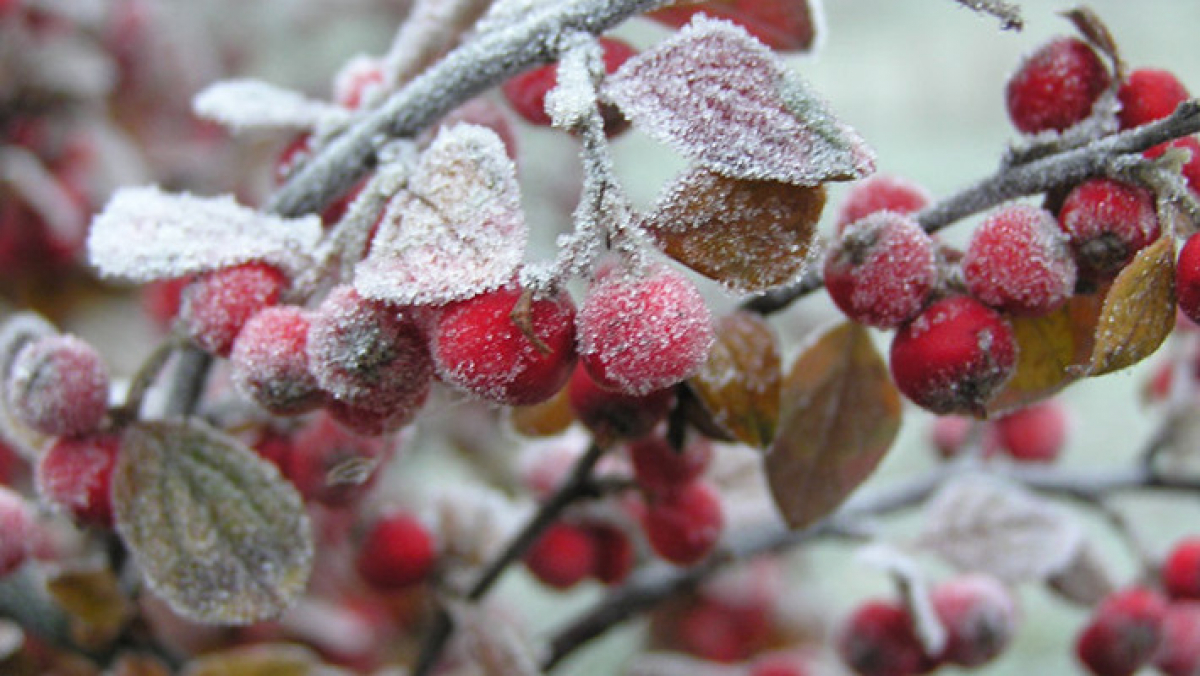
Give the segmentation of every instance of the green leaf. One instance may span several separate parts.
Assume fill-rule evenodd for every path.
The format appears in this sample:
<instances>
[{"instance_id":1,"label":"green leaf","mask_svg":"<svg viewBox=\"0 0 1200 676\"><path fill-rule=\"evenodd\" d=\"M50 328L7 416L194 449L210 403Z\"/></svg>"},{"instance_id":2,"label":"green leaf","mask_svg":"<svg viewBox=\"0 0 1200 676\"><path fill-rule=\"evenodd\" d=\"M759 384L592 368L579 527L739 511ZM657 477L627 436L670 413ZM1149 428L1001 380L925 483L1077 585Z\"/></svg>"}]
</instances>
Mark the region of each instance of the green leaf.
<instances>
[{"instance_id":1,"label":"green leaf","mask_svg":"<svg viewBox=\"0 0 1200 676\"><path fill-rule=\"evenodd\" d=\"M310 527L300 496L273 466L238 441L196 420L140 422L126 430L113 480L113 498L116 527L151 589L166 600L177 613L197 621L216 624L250 624L280 615L305 589L311 568L314 547Z\"/></svg>"},{"instance_id":2,"label":"green leaf","mask_svg":"<svg viewBox=\"0 0 1200 676\"><path fill-rule=\"evenodd\" d=\"M782 410L778 431L766 458L766 473L773 499L790 528L802 528L831 513L870 475L892 445L901 424L901 399L889 376L887 367L864 327L846 321L827 332L801 354L782 384Z\"/></svg>"}]
</instances>

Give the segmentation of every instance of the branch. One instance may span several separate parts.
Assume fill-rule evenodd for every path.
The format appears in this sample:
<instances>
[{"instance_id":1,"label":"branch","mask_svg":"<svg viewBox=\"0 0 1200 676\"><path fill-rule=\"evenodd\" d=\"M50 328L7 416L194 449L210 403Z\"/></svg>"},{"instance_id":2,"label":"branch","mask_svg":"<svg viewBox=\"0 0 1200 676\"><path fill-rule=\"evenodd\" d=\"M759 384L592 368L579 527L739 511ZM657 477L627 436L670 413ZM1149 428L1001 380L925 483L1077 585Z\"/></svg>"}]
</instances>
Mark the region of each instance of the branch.
<instances>
[{"instance_id":1,"label":"branch","mask_svg":"<svg viewBox=\"0 0 1200 676\"><path fill-rule=\"evenodd\" d=\"M1001 28L1005 30L1021 30L1023 26L1023 18L1017 5L999 0L955 0L960 4L975 11L992 15L1001 21Z\"/></svg>"}]
</instances>

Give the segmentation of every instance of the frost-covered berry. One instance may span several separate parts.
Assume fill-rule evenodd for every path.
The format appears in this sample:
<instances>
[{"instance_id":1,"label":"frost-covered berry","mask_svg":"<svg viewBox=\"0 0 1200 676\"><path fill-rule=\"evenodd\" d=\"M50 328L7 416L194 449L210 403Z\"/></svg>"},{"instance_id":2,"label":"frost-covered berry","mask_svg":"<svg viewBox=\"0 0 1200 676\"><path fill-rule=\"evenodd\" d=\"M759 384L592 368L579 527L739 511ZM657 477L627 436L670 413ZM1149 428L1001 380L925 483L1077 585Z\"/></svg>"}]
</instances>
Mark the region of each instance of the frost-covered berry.
<instances>
[{"instance_id":1,"label":"frost-covered berry","mask_svg":"<svg viewBox=\"0 0 1200 676\"><path fill-rule=\"evenodd\" d=\"M1162 572L1163 583L1167 593L1173 599L1180 599L1200 601L1200 536L1193 536L1182 539L1173 547L1163 565Z\"/></svg>"},{"instance_id":2,"label":"frost-covered berry","mask_svg":"<svg viewBox=\"0 0 1200 676\"><path fill-rule=\"evenodd\" d=\"M1058 309L1074 292L1077 270L1067 240L1051 212L1031 205L1013 204L994 211L973 232L961 264L965 283L969 292L987 305L1016 315L1042 315Z\"/></svg>"},{"instance_id":3,"label":"frost-covered berry","mask_svg":"<svg viewBox=\"0 0 1200 676\"><path fill-rule=\"evenodd\" d=\"M599 522L585 524L586 529L594 544L596 558L590 575L603 584L615 585L624 582L633 571L636 561L636 553L630 536L623 529L611 524Z\"/></svg>"},{"instance_id":4,"label":"frost-covered berry","mask_svg":"<svg viewBox=\"0 0 1200 676\"><path fill-rule=\"evenodd\" d=\"M913 181L903 177L876 173L853 185L846 194L837 216L837 225L839 232L848 225L876 212L889 211L905 214L915 213L928 205L932 197L926 189Z\"/></svg>"},{"instance_id":5,"label":"frost-covered berry","mask_svg":"<svg viewBox=\"0 0 1200 676\"><path fill-rule=\"evenodd\" d=\"M1188 239L1180 251L1177 261L1175 283L1176 296L1179 309L1185 316L1193 322L1200 324L1200 235L1194 233Z\"/></svg>"},{"instance_id":6,"label":"frost-covered berry","mask_svg":"<svg viewBox=\"0 0 1200 676\"><path fill-rule=\"evenodd\" d=\"M1011 325L999 314L969 296L952 296L932 304L913 320L901 327L893 339L890 352L890 369L897 387L913 402L935 413L978 413L1015 371L1017 350Z\"/></svg>"},{"instance_id":7,"label":"frost-covered berry","mask_svg":"<svg viewBox=\"0 0 1200 676\"><path fill-rule=\"evenodd\" d=\"M32 429L47 435L79 435L97 430L106 416L109 381L107 370L100 356L91 345L71 335L54 335L40 338L23 346L14 357L5 391L10 409L20 422Z\"/></svg>"},{"instance_id":8,"label":"frost-covered berry","mask_svg":"<svg viewBox=\"0 0 1200 676\"><path fill-rule=\"evenodd\" d=\"M273 266L260 262L251 262L240 265L215 270L200 276L183 291L179 316L185 333L201 349L221 357L228 357L234 341L245 323L261 309L277 304L288 282L284 274Z\"/></svg>"},{"instance_id":9,"label":"frost-covered berry","mask_svg":"<svg viewBox=\"0 0 1200 676\"><path fill-rule=\"evenodd\" d=\"M1012 459L1022 462L1053 462L1059 457L1066 442L1068 431L1068 417L1065 407L1058 400L1045 400L998 418L994 422L995 438L1000 449Z\"/></svg>"},{"instance_id":10,"label":"frost-covered berry","mask_svg":"<svg viewBox=\"0 0 1200 676\"><path fill-rule=\"evenodd\" d=\"M1152 662L1156 669L1166 676L1195 676L1200 673L1200 602L1180 602L1172 604L1167 608L1162 627L1162 640Z\"/></svg>"},{"instance_id":11,"label":"frost-covered berry","mask_svg":"<svg viewBox=\"0 0 1200 676\"><path fill-rule=\"evenodd\" d=\"M720 538L724 527L724 514L719 495L708 483L697 480L671 491L650 495L643 518L643 526L650 546L664 560L683 566L691 565L703 559L713 550Z\"/></svg>"},{"instance_id":12,"label":"frost-covered berry","mask_svg":"<svg viewBox=\"0 0 1200 676\"><path fill-rule=\"evenodd\" d=\"M1188 90L1173 73L1165 70L1144 68L1135 70L1129 74L1118 90L1118 96L1121 106L1119 117L1121 128L1127 129L1143 125L1166 117L1173 113L1179 104L1191 97Z\"/></svg>"},{"instance_id":13,"label":"frost-covered berry","mask_svg":"<svg viewBox=\"0 0 1200 676\"><path fill-rule=\"evenodd\" d=\"M1092 178L1073 188L1064 201L1059 214L1059 223L1070 239L1070 244L1079 267L1080 276L1088 279L1103 280L1112 278L1142 249L1159 238L1160 230L1153 194L1147 189L1106 178Z\"/></svg>"},{"instance_id":14,"label":"frost-covered berry","mask_svg":"<svg viewBox=\"0 0 1200 676\"><path fill-rule=\"evenodd\" d=\"M937 279L937 269L933 241L912 217L894 212L884 211L872 214L847 226L828 252L824 263L824 280L830 298L848 317L857 322L880 328L894 328L917 314L924 305Z\"/></svg>"},{"instance_id":15,"label":"frost-covered berry","mask_svg":"<svg viewBox=\"0 0 1200 676\"><path fill-rule=\"evenodd\" d=\"M1060 37L1049 42L1025 58L1006 84L1006 101L1009 117L1018 130L1031 134L1049 130L1063 131L1088 117L1095 103L1111 82L1111 76L1095 51L1082 40L1071 37Z\"/></svg>"},{"instance_id":16,"label":"frost-covered berry","mask_svg":"<svg viewBox=\"0 0 1200 676\"><path fill-rule=\"evenodd\" d=\"M560 522L548 527L526 553L524 563L534 577L543 583L557 589L567 589L587 578L594 570L597 557L596 542L585 528L574 523Z\"/></svg>"},{"instance_id":17,"label":"frost-covered berry","mask_svg":"<svg viewBox=\"0 0 1200 676\"><path fill-rule=\"evenodd\" d=\"M418 518L407 512L397 511L383 515L372 524L364 537L356 561L356 568L363 580L373 587L379 589L404 589L425 581L433 571L437 557L437 544L431 532Z\"/></svg>"},{"instance_id":18,"label":"frost-covered berry","mask_svg":"<svg viewBox=\"0 0 1200 676\"><path fill-rule=\"evenodd\" d=\"M235 341L230 358L232 380L239 391L272 413L279 415L294 415L315 409L325 401L325 395L309 370L306 348L310 324L308 315L303 309L293 306L277 306L261 310L247 322Z\"/></svg>"},{"instance_id":19,"label":"frost-covered berry","mask_svg":"<svg viewBox=\"0 0 1200 676\"><path fill-rule=\"evenodd\" d=\"M529 405L547 400L565 384L575 363L574 305L565 293L552 298L533 298L523 310L518 304L524 292L518 287L505 287L448 305L440 314L431 335L431 349L438 374L444 381L488 400L508 405Z\"/></svg>"},{"instance_id":20,"label":"frost-covered berry","mask_svg":"<svg viewBox=\"0 0 1200 676\"><path fill-rule=\"evenodd\" d=\"M715 339L712 315L695 285L679 272L664 265L654 267L643 274L621 271L612 271L596 280L589 290L576 318L576 323L580 361L597 383L606 388L632 395L642 395L674 385L691 376L702 366Z\"/></svg>"},{"instance_id":21,"label":"frost-covered berry","mask_svg":"<svg viewBox=\"0 0 1200 676\"><path fill-rule=\"evenodd\" d=\"M353 411L370 412L386 419L394 419L402 424L411 418L427 396L432 381L433 363L428 351L425 336L411 311L361 297L350 285L332 290L312 315L307 345L308 365L319 385L345 406L346 413Z\"/></svg>"},{"instance_id":22,"label":"frost-covered berry","mask_svg":"<svg viewBox=\"0 0 1200 676\"><path fill-rule=\"evenodd\" d=\"M913 620L906 609L896 604L884 601L870 601L860 606L845 620L836 637L836 651L845 665L861 676L913 676L928 672L935 663L926 655L916 632Z\"/></svg>"},{"instance_id":23,"label":"frost-covered berry","mask_svg":"<svg viewBox=\"0 0 1200 676\"><path fill-rule=\"evenodd\" d=\"M304 498L332 507L346 506L360 499L373 484L388 453L387 445L379 438L354 434L336 423L329 415L317 415L295 434L285 476L290 479Z\"/></svg>"},{"instance_id":24,"label":"frost-covered berry","mask_svg":"<svg viewBox=\"0 0 1200 676\"><path fill-rule=\"evenodd\" d=\"M0 485L0 579L12 573L26 561L30 552L29 544L34 533L35 527L32 508L20 494Z\"/></svg>"},{"instance_id":25,"label":"frost-covered berry","mask_svg":"<svg viewBox=\"0 0 1200 676\"><path fill-rule=\"evenodd\" d=\"M674 392L670 389L663 389L639 396L624 394L601 388L580 364L575 369L568 386L568 396L570 407L581 423L599 436L610 440L616 438L638 438L651 432L657 424L665 418L674 400Z\"/></svg>"},{"instance_id":26,"label":"frost-covered berry","mask_svg":"<svg viewBox=\"0 0 1200 676\"><path fill-rule=\"evenodd\" d=\"M1078 637L1076 645L1077 658L1096 676L1129 676L1148 663L1155 653L1162 639L1162 630L1167 604L1155 591L1137 587L1116 592L1107 597L1094 611L1090 620Z\"/></svg>"},{"instance_id":27,"label":"frost-covered berry","mask_svg":"<svg viewBox=\"0 0 1200 676\"><path fill-rule=\"evenodd\" d=\"M699 476L710 464L713 454L712 445L706 439L696 438L681 449L674 449L665 437L657 435L651 435L629 443L628 450L635 478L642 488L652 491L667 491L685 485Z\"/></svg>"},{"instance_id":28,"label":"frost-covered berry","mask_svg":"<svg viewBox=\"0 0 1200 676\"><path fill-rule=\"evenodd\" d=\"M39 459L35 472L35 479L38 490L43 499L69 513L79 522L109 528L113 521L111 490L112 475L117 462L121 438L115 434L106 433L78 437L64 437L55 441Z\"/></svg>"},{"instance_id":29,"label":"frost-covered berry","mask_svg":"<svg viewBox=\"0 0 1200 676\"><path fill-rule=\"evenodd\" d=\"M509 103L518 114L531 124L539 126L551 126L551 118L545 110L546 95L557 85L557 64L551 64L525 72L510 79L502 85L502 92ZM618 69L623 63L636 54L636 50L625 41L603 36L600 40L606 72L611 73ZM601 113L604 119L605 132L610 138L628 129L629 123L614 105L602 104Z\"/></svg>"},{"instance_id":30,"label":"frost-covered berry","mask_svg":"<svg viewBox=\"0 0 1200 676\"><path fill-rule=\"evenodd\" d=\"M997 657L1010 643L1015 633L1019 618L1015 601L1009 590L998 580L988 575L974 574L950 579L936 586L930 597L938 617L947 631L947 643L939 659L967 667L979 666Z\"/></svg>"}]
</instances>

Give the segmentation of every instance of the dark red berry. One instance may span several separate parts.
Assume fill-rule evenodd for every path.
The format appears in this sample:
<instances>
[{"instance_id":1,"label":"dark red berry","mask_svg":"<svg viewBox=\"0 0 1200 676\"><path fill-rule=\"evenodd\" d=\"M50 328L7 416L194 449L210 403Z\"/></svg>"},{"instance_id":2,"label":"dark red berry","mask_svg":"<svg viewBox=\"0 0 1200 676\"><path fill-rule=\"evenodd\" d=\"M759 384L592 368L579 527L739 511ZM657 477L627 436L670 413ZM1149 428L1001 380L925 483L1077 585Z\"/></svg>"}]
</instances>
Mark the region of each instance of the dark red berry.
<instances>
[{"instance_id":1,"label":"dark red berry","mask_svg":"<svg viewBox=\"0 0 1200 676\"><path fill-rule=\"evenodd\" d=\"M587 578L594 570L597 557L596 542L585 528L572 523L560 522L552 525L546 529L525 555L525 565L538 580L557 589L567 589Z\"/></svg>"},{"instance_id":2,"label":"dark red berry","mask_svg":"<svg viewBox=\"0 0 1200 676\"><path fill-rule=\"evenodd\" d=\"M5 389L8 404L17 420L34 430L47 435L78 435L97 431L107 412L109 381L107 370L100 356L89 343L70 335L44 336L23 346L13 359Z\"/></svg>"},{"instance_id":3,"label":"dark red berry","mask_svg":"<svg viewBox=\"0 0 1200 676\"><path fill-rule=\"evenodd\" d=\"M630 536L622 529L614 525L606 523L587 523L585 527L594 544L595 550L595 561L591 575L598 581L605 584L613 585L623 583L632 572L636 563L636 552Z\"/></svg>"},{"instance_id":4,"label":"dark red berry","mask_svg":"<svg viewBox=\"0 0 1200 676\"><path fill-rule=\"evenodd\" d=\"M696 438L681 449L674 449L666 438L658 435L651 435L632 442L627 446L635 478L642 488L652 491L668 491L688 483L702 474L711 462L713 451L711 443L702 438Z\"/></svg>"},{"instance_id":5,"label":"dark red berry","mask_svg":"<svg viewBox=\"0 0 1200 676\"><path fill-rule=\"evenodd\" d=\"M1074 291L1077 271L1068 243L1052 213L1030 205L1015 204L993 211L974 231L961 263L965 283L971 294L991 307L1017 315L1041 315L1049 313L1064 304Z\"/></svg>"},{"instance_id":6,"label":"dark red berry","mask_svg":"<svg viewBox=\"0 0 1200 676\"><path fill-rule=\"evenodd\" d=\"M1020 131L1031 134L1049 130L1062 131L1076 124L1089 116L1096 101L1110 84L1111 76L1095 51L1084 41L1071 37L1060 37L1044 45L1026 57L1009 80L1006 89L1006 103L1010 119Z\"/></svg>"},{"instance_id":7,"label":"dark red berry","mask_svg":"<svg viewBox=\"0 0 1200 676\"><path fill-rule=\"evenodd\" d=\"M941 660L967 667L975 667L991 661L1007 648L1016 632L1018 613L1012 593L994 577L976 574L954 578L937 585L932 592L931 597L934 608L947 633L947 643L941 656Z\"/></svg>"},{"instance_id":8,"label":"dark red berry","mask_svg":"<svg viewBox=\"0 0 1200 676\"><path fill-rule=\"evenodd\" d=\"M1166 117L1173 113L1179 104L1191 97L1188 90L1173 73L1165 70L1144 68L1132 71L1118 89L1118 98L1121 104L1119 118L1122 130L1143 125Z\"/></svg>"},{"instance_id":9,"label":"dark red berry","mask_svg":"<svg viewBox=\"0 0 1200 676\"><path fill-rule=\"evenodd\" d=\"M1175 290L1179 310L1191 321L1200 324L1200 234L1191 234L1181 249L1176 264Z\"/></svg>"},{"instance_id":10,"label":"dark red berry","mask_svg":"<svg viewBox=\"0 0 1200 676\"><path fill-rule=\"evenodd\" d=\"M1094 611L1090 621L1080 634L1076 644L1076 653L1081 662L1096 676L1129 676L1148 663L1155 653L1162 639L1163 622L1167 608L1165 601L1155 592L1144 588L1132 588L1114 593L1105 599Z\"/></svg>"},{"instance_id":11,"label":"dark red berry","mask_svg":"<svg viewBox=\"0 0 1200 676\"><path fill-rule=\"evenodd\" d=\"M1176 148L1187 150L1191 157L1180 167L1181 174L1190 190L1200 196L1200 139L1194 136L1188 136L1163 144L1159 144L1145 151L1144 156L1150 159L1156 159L1160 157L1169 149Z\"/></svg>"},{"instance_id":12,"label":"dark red berry","mask_svg":"<svg viewBox=\"0 0 1200 676\"><path fill-rule=\"evenodd\" d=\"M551 126L551 120L545 109L545 97L557 84L557 64L550 64L513 77L502 85L504 96L516 112L529 123L539 126ZM618 69L623 63L636 54L636 50L626 42L613 38L601 37L600 43L604 51L605 72L611 73ZM617 109L606 103L601 111L604 120L605 132L611 138L628 128L629 124Z\"/></svg>"},{"instance_id":13,"label":"dark red berry","mask_svg":"<svg viewBox=\"0 0 1200 676\"><path fill-rule=\"evenodd\" d=\"M717 492L704 481L695 481L672 491L651 496L648 501L643 523L648 541L655 552L664 559L675 564L685 566L699 562L713 550L721 536L724 525L723 509Z\"/></svg>"},{"instance_id":14,"label":"dark red berry","mask_svg":"<svg viewBox=\"0 0 1200 676\"><path fill-rule=\"evenodd\" d=\"M638 438L651 432L657 424L665 418L675 398L672 389L663 389L640 396L629 395L605 389L597 384L580 364L575 369L568 386L569 405L579 421L599 436L611 440L617 438Z\"/></svg>"},{"instance_id":15,"label":"dark red berry","mask_svg":"<svg viewBox=\"0 0 1200 676\"><path fill-rule=\"evenodd\" d=\"M433 536L421 521L407 512L393 512L382 516L372 524L362 542L356 562L356 567L363 580L373 587L386 590L407 588L427 580L436 565L437 546Z\"/></svg>"},{"instance_id":16,"label":"dark red berry","mask_svg":"<svg viewBox=\"0 0 1200 676\"><path fill-rule=\"evenodd\" d=\"M197 346L217 356L228 357L235 339L245 323L261 309L277 304L287 283L286 277L276 267L260 262L251 262L240 265L216 270L200 276L183 291L180 318L185 332Z\"/></svg>"},{"instance_id":17,"label":"dark red berry","mask_svg":"<svg viewBox=\"0 0 1200 676\"><path fill-rule=\"evenodd\" d=\"M1173 547L1163 565L1162 573L1163 583L1169 596L1173 599L1200 601L1200 536L1191 536L1183 539Z\"/></svg>"},{"instance_id":18,"label":"dark red berry","mask_svg":"<svg viewBox=\"0 0 1200 676\"><path fill-rule=\"evenodd\" d=\"M877 173L853 185L845 196L838 214L837 223L839 233L849 224L860 220L871 214L883 211L889 211L905 214L915 213L928 205L932 198L928 191L913 181L902 177Z\"/></svg>"},{"instance_id":19,"label":"dark red berry","mask_svg":"<svg viewBox=\"0 0 1200 676\"><path fill-rule=\"evenodd\" d=\"M927 656L916 633L913 621L907 610L899 605L883 601L872 601L859 606L843 624L836 637L836 649L844 664L861 676L913 676L928 672L934 662Z\"/></svg>"},{"instance_id":20,"label":"dark red berry","mask_svg":"<svg viewBox=\"0 0 1200 676\"><path fill-rule=\"evenodd\" d=\"M235 385L242 394L252 399L266 410L278 415L294 415L315 409L325 401L325 394L309 371L306 348L310 324L308 313L296 306L281 306L264 309L253 316L245 325L235 341L230 358L231 375Z\"/></svg>"},{"instance_id":21,"label":"dark red berry","mask_svg":"<svg viewBox=\"0 0 1200 676\"><path fill-rule=\"evenodd\" d=\"M1059 214L1059 224L1067 234L1082 277L1095 280L1110 280L1142 250L1160 236L1160 228L1153 194L1147 189L1106 178L1093 178L1075 187L1065 199Z\"/></svg>"},{"instance_id":22,"label":"dark red berry","mask_svg":"<svg viewBox=\"0 0 1200 676\"><path fill-rule=\"evenodd\" d=\"M77 437L64 437L55 441L39 459L35 476L39 492L48 502L64 510L79 522L107 528L113 524L111 489L112 475L118 459L120 436L115 434L99 434Z\"/></svg>"}]
</instances>

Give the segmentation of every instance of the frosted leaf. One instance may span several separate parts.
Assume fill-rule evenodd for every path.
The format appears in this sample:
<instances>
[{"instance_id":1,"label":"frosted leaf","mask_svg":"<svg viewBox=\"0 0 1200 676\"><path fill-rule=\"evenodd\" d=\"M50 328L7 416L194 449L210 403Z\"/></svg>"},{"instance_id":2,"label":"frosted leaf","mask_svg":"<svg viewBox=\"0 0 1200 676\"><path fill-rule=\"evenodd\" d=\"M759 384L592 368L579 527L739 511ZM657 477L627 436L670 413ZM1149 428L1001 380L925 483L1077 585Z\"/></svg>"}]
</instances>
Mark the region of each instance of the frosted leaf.
<instances>
[{"instance_id":1,"label":"frosted leaf","mask_svg":"<svg viewBox=\"0 0 1200 676\"><path fill-rule=\"evenodd\" d=\"M314 215L298 219L285 219L265 214L238 204L230 196L210 197L164 193L154 186L120 189L93 221L88 241L90 262L105 276L140 282L177 277L260 259L277 266L291 277L312 265L312 255L322 234L320 219Z\"/></svg>"},{"instance_id":2,"label":"frosted leaf","mask_svg":"<svg viewBox=\"0 0 1200 676\"><path fill-rule=\"evenodd\" d=\"M1079 524L1063 509L1018 487L983 477L966 477L955 481L942 488L926 507L924 525L916 544L935 553L960 570L988 573L1006 582L1039 581L1062 571L1071 563L1083 541L1083 532Z\"/></svg>"},{"instance_id":3,"label":"frosted leaf","mask_svg":"<svg viewBox=\"0 0 1200 676\"><path fill-rule=\"evenodd\" d=\"M860 549L855 556L859 561L888 573L899 583L905 603L913 620L917 634L927 655L940 655L948 640L948 634L935 609L925 575L917 561L910 555L885 542L876 542Z\"/></svg>"},{"instance_id":4,"label":"frosted leaf","mask_svg":"<svg viewBox=\"0 0 1200 676\"><path fill-rule=\"evenodd\" d=\"M651 19L676 28L682 27L697 13L702 12L713 18L727 19L743 27L754 37L773 49L781 51L816 52L825 33L822 3L818 0L753 0L749 3L742 0L714 0L703 2L685 0L673 3L646 15Z\"/></svg>"},{"instance_id":5,"label":"frosted leaf","mask_svg":"<svg viewBox=\"0 0 1200 676\"><path fill-rule=\"evenodd\" d=\"M699 17L672 38L632 58L605 81L604 92L638 128L712 170L731 178L778 181L800 185L815 185L826 181L860 178L874 171L873 153L855 132L835 118L802 80L784 66L770 49L733 24Z\"/></svg>"},{"instance_id":6,"label":"frosted leaf","mask_svg":"<svg viewBox=\"0 0 1200 676\"><path fill-rule=\"evenodd\" d=\"M197 94L192 101L193 112L200 117L219 123L235 131L262 129L279 129L310 130L335 118L346 118L347 112L328 103L306 97L298 92L253 79L234 79L214 83Z\"/></svg>"},{"instance_id":7,"label":"frosted leaf","mask_svg":"<svg viewBox=\"0 0 1200 676\"><path fill-rule=\"evenodd\" d=\"M545 98L545 110L556 127L567 130L572 130L583 124L586 119L596 111L596 93L590 72L590 66L594 63L599 69L602 52L597 42L590 40L573 44L562 56L557 66L555 87L548 92Z\"/></svg>"},{"instance_id":8,"label":"frosted leaf","mask_svg":"<svg viewBox=\"0 0 1200 676\"><path fill-rule=\"evenodd\" d=\"M57 335L57 329L38 314L26 311L10 315L0 327L0 386L6 388L12 377L12 370L16 355L26 346L40 339ZM8 403L8 397L0 396L0 435L26 460L32 461L38 457L40 451L52 437L38 433L18 421Z\"/></svg>"},{"instance_id":9,"label":"frosted leaf","mask_svg":"<svg viewBox=\"0 0 1200 676\"><path fill-rule=\"evenodd\" d=\"M367 258L356 266L354 286L365 297L398 304L438 304L466 298L507 284L522 263L528 232L521 206L515 168L500 137L491 130L477 125L463 124L442 131L421 158L407 189L391 201Z\"/></svg>"}]
</instances>

